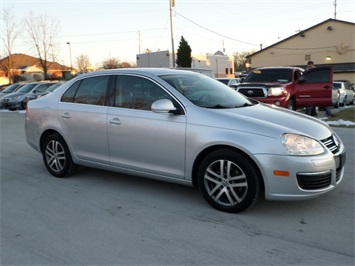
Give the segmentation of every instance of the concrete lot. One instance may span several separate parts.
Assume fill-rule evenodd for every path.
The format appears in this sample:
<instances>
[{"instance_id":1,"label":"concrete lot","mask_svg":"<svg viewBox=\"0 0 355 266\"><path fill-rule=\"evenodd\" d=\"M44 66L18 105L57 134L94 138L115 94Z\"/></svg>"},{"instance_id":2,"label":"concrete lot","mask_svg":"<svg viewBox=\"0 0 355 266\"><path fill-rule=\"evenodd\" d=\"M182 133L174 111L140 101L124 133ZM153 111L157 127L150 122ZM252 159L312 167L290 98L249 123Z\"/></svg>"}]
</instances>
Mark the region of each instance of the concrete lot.
<instances>
[{"instance_id":1,"label":"concrete lot","mask_svg":"<svg viewBox=\"0 0 355 266\"><path fill-rule=\"evenodd\" d=\"M46 170L42 162L41 155L28 146L25 140L24 127L25 114L16 112L1 112L0 117L1 159L0 163L1 187L1 265L354 265L354 154L355 129L335 128L347 146L347 161L344 180L338 188L327 194L314 200L297 202L273 202L261 200L249 210L240 214L230 214L217 211L208 206L198 192L193 188L85 168L80 169L74 176L66 179L53 178Z\"/></svg>"}]
</instances>

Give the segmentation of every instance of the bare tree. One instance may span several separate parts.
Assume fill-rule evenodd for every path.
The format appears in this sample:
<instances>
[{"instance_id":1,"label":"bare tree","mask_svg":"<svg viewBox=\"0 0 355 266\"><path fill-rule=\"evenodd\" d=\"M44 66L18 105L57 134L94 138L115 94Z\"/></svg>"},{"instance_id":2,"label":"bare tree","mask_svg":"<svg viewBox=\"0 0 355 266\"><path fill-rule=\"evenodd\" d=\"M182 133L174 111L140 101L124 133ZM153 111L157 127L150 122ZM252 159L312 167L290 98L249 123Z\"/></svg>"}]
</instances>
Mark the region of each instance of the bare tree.
<instances>
[{"instance_id":1,"label":"bare tree","mask_svg":"<svg viewBox=\"0 0 355 266\"><path fill-rule=\"evenodd\" d=\"M121 64L119 59L112 57L110 57L106 59L102 62L102 68L105 69L113 69L120 68Z\"/></svg>"},{"instance_id":2,"label":"bare tree","mask_svg":"<svg viewBox=\"0 0 355 266\"><path fill-rule=\"evenodd\" d=\"M7 62L4 62L1 66L8 78L10 83L13 83L13 78L14 76L12 63L11 58L12 51L13 45L15 41L19 35L20 23L16 22L16 19L12 12L13 11L9 8L2 10L2 14L1 18L2 22L1 33L1 37L3 44L5 56L7 56Z\"/></svg>"},{"instance_id":3,"label":"bare tree","mask_svg":"<svg viewBox=\"0 0 355 266\"><path fill-rule=\"evenodd\" d=\"M235 69L236 71L240 71L245 70L246 66L245 66L247 61L246 57L251 54L255 52L255 50L250 51L236 52L234 53Z\"/></svg>"},{"instance_id":4,"label":"bare tree","mask_svg":"<svg viewBox=\"0 0 355 266\"><path fill-rule=\"evenodd\" d=\"M25 30L29 38L30 42L34 47L36 51L38 57L46 80L48 77L48 69L53 61L55 61L55 55L54 51L56 50L55 43L56 34L58 31L58 24L54 18L50 18L46 15L40 15L36 16L29 12L24 21L26 28ZM50 58L52 62L48 60Z\"/></svg>"},{"instance_id":5,"label":"bare tree","mask_svg":"<svg viewBox=\"0 0 355 266\"><path fill-rule=\"evenodd\" d=\"M87 72L89 68L91 65L89 58L87 55L82 54L76 58L77 60L77 64L80 72Z\"/></svg>"}]
</instances>

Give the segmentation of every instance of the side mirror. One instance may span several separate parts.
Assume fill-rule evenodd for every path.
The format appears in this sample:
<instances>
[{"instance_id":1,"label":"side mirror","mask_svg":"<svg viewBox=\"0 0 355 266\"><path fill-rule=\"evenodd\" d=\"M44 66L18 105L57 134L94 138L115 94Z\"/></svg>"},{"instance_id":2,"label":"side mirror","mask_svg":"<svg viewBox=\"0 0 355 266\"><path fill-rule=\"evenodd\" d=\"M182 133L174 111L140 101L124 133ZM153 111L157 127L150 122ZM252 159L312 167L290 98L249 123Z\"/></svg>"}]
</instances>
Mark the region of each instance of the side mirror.
<instances>
[{"instance_id":1,"label":"side mirror","mask_svg":"<svg viewBox=\"0 0 355 266\"><path fill-rule=\"evenodd\" d=\"M175 113L177 109L176 109L171 100L165 99L161 99L156 101L151 105L151 107L152 111L158 113L167 113L172 112L170 113Z\"/></svg>"}]
</instances>

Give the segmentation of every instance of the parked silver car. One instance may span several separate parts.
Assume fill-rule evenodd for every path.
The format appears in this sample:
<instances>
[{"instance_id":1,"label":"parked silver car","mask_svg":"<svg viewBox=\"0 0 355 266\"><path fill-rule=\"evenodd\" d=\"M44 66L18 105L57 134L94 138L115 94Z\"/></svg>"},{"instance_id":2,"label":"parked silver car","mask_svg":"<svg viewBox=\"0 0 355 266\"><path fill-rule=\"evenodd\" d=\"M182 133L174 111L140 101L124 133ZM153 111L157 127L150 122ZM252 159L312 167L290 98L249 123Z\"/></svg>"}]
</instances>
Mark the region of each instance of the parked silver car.
<instances>
[{"instance_id":1,"label":"parked silver car","mask_svg":"<svg viewBox=\"0 0 355 266\"><path fill-rule=\"evenodd\" d=\"M71 175L77 165L92 167L198 187L206 201L216 209L228 212L241 212L254 204L260 195L273 200L296 200L313 198L330 191L340 183L343 177L346 152L343 143L335 133L323 122L303 114L250 100L216 80L197 73L168 69L139 68L105 71L81 75L64 84L47 96L28 102L25 126L27 143L42 154L45 166L53 176L62 177Z\"/></svg>"},{"instance_id":2,"label":"parked silver car","mask_svg":"<svg viewBox=\"0 0 355 266\"><path fill-rule=\"evenodd\" d=\"M339 89L340 96L339 97L339 102L340 106L346 106L344 105L354 104L355 97L354 92L347 84L348 83L344 82L336 81L338 82L333 82L333 86Z\"/></svg>"}]
</instances>

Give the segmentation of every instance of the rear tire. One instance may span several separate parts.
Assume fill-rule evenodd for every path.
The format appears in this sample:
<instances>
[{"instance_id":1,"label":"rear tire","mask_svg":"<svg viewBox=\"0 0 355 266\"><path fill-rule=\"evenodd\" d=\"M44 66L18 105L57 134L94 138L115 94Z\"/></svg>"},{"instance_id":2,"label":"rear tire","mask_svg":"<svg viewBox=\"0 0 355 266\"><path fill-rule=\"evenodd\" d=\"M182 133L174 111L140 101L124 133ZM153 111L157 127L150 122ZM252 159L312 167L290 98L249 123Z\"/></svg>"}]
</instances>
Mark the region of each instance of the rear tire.
<instances>
[{"instance_id":1,"label":"rear tire","mask_svg":"<svg viewBox=\"0 0 355 266\"><path fill-rule=\"evenodd\" d=\"M311 110L311 116L317 116L319 113L319 107L312 107Z\"/></svg>"},{"instance_id":2,"label":"rear tire","mask_svg":"<svg viewBox=\"0 0 355 266\"><path fill-rule=\"evenodd\" d=\"M260 183L261 177L255 166L249 158L242 153L229 149L221 149L211 153L204 158L198 170L198 186L205 200L214 208L221 211L235 213L244 211L253 205L258 199L260 192Z\"/></svg>"},{"instance_id":3,"label":"rear tire","mask_svg":"<svg viewBox=\"0 0 355 266\"><path fill-rule=\"evenodd\" d=\"M64 177L72 175L76 168L76 166L73 161L68 147L63 138L58 134L52 134L45 139L44 144L42 150L43 160L45 165L47 169L53 176L58 177Z\"/></svg>"}]
</instances>

